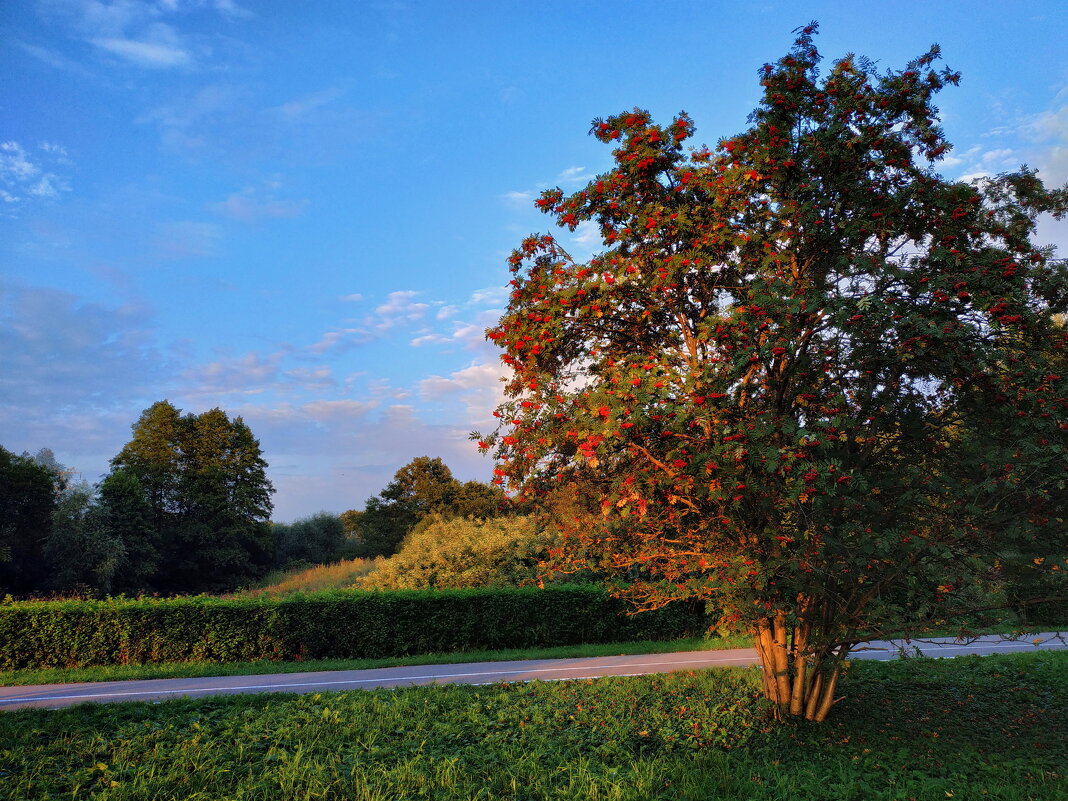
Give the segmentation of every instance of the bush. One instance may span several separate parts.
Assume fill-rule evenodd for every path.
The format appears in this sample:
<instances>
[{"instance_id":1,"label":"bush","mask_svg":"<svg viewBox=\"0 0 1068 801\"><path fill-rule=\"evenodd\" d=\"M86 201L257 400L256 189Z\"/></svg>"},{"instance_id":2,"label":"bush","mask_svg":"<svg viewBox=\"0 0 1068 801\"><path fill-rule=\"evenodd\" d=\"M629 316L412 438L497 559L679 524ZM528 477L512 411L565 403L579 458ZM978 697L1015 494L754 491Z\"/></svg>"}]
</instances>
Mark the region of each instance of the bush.
<instances>
[{"instance_id":1,"label":"bush","mask_svg":"<svg viewBox=\"0 0 1068 801\"><path fill-rule=\"evenodd\" d=\"M555 586L540 590L533 588L381 592L341 591L280 599L261 598L226 600L206 597L91 601L14 602L0 605L0 669L77 667L95 665L162 663L197 660L218 662L402 656L425 653L546 646L696 636L709 626L703 608L679 605L631 616L625 603L596 586Z\"/></svg>"},{"instance_id":2,"label":"bush","mask_svg":"<svg viewBox=\"0 0 1068 801\"><path fill-rule=\"evenodd\" d=\"M465 518L447 518L433 513L419 523L404 540L399 551L384 561L372 572L358 582L357 586L368 589L433 589L515 586L537 582L539 571L536 565L548 557L548 549L555 543L556 535L539 529L532 517L503 517L484 520Z\"/></svg>"}]
</instances>

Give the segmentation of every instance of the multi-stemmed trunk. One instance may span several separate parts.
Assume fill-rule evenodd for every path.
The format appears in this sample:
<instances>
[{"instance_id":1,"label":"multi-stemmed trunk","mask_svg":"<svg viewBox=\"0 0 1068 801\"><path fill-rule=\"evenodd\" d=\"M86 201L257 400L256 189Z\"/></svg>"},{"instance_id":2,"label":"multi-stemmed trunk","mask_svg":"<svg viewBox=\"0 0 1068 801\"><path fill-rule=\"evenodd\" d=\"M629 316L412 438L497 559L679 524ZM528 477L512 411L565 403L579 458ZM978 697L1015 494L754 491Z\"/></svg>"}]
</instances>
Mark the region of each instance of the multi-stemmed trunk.
<instances>
[{"instance_id":1,"label":"multi-stemmed trunk","mask_svg":"<svg viewBox=\"0 0 1068 801\"><path fill-rule=\"evenodd\" d=\"M782 611L756 622L754 637L763 672L763 693L774 705L777 717L784 719L789 716L818 721L824 720L835 702L835 693L849 645L832 645L830 626L816 614L816 604L810 599L803 599L800 604L797 624L789 627L786 613Z\"/></svg>"}]
</instances>

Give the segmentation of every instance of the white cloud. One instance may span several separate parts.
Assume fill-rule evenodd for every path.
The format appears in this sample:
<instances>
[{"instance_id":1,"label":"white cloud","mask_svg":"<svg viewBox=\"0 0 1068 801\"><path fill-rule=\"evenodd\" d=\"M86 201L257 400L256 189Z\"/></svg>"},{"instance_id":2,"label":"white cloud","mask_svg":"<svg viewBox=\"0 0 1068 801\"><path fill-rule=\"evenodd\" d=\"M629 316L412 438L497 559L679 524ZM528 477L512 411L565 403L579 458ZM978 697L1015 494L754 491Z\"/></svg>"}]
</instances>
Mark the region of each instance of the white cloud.
<instances>
[{"instance_id":1,"label":"white cloud","mask_svg":"<svg viewBox=\"0 0 1068 801\"><path fill-rule=\"evenodd\" d=\"M190 396L215 395L222 393L251 394L263 393L276 380L280 362L285 354L282 350L265 356L250 352L240 357L219 360L190 368L184 372L183 377L187 385L183 393Z\"/></svg>"},{"instance_id":2,"label":"white cloud","mask_svg":"<svg viewBox=\"0 0 1068 801\"><path fill-rule=\"evenodd\" d=\"M469 347L481 344L485 337L485 327L476 325L459 323L451 334L445 335L438 333L425 334L411 340L410 345L416 347L429 344L461 344Z\"/></svg>"},{"instance_id":3,"label":"white cloud","mask_svg":"<svg viewBox=\"0 0 1068 801\"><path fill-rule=\"evenodd\" d=\"M534 194L529 191L509 191L501 197L509 203L518 206L527 206L534 200Z\"/></svg>"},{"instance_id":4,"label":"white cloud","mask_svg":"<svg viewBox=\"0 0 1068 801\"><path fill-rule=\"evenodd\" d=\"M451 305L445 305L438 310L435 316L437 320L441 321L448 319L453 316L459 311L458 307Z\"/></svg>"},{"instance_id":5,"label":"white cloud","mask_svg":"<svg viewBox=\"0 0 1068 801\"><path fill-rule=\"evenodd\" d=\"M577 166L575 167L570 167L562 171L557 177L557 182L562 184L577 183L584 183L589 181L595 177L594 174L587 172L585 167Z\"/></svg>"},{"instance_id":6,"label":"white cloud","mask_svg":"<svg viewBox=\"0 0 1068 801\"><path fill-rule=\"evenodd\" d=\"M413 347L420 347L424 345L435 344L445 344L451 342L450 337L436 333L431 333L419 336L412 339L409 344Z\"/></svg>"},{"instance_id":7,"label":"white cloud","mask_svg":"<svg viewBox=\"0 0 1068 801\"><path fill-rule=\"evenodd\" d=\"M376 307L374 311L374 318L370 319L370 324L379 331L388 330L398 325L417 321L423 318L430 307L427 303L417 302L413 299L420 294L416 291L406 290L389 293L387 302Z\"/></svg>"},{"instance_id":8,"label":"white cloud","mask_svg":"<svg viewBox=\"0 0 1068 801\"><path fill-rule=\"evenodd\" d=\"M193 60L191 54L178 43L177 37L172 34L167 37L168 41L152 41L117 38L100 38L91 40L92 44L106 51L138 66L159 69L189 66ZM170 30L168 26L157 26L163 29Z\"/></svg>"},{"instance_id":9,"label":"white cloud","mask_svg":"<svg viewBox=\"0 0 1068 801\"><path fill-rule=\"evenodd\" d=\"M171 69L193 67L197 61L212 54L205 43L211 36L182 33L175 25L182 17L201 12L209 12L232 20L252 15L231 0L95 0L52 0L41 5L41 14L62 26L75 36L102 51L136 67L151 69ZM65 58L36 47L37 52L30 52L53 66L66 67Z\"/></svg>"},{"instance_id":10,"label":"white cloud","mask_svg":"<svg viewBox=\"0 0 1068 801\"><path fill-rule=\"evenodd\" d=\"M55 169L72 164L65 149L58 144L43 142L34 149L30 149L13 140L0 143L0 198L11 208L29 198L54 199L71 190L70 182Z\"/></svg>"},{"instance_id":11,"label":"white cloud","mask_svg":"<svg viewBox=\"0 0 1068 801\"><path fill-rule=\"evenodd\" d=\"M484 288L473 292L469 299L468 304L474 306L487 306L500 307L506 304L510 295L510 289L505 286Z\"/></svg>"},{"instance_id":12,"label":"white cloud","mask_svg":"<svg viewBox=\"0 0 1068 801\"><path fill-rule=\"evenodd\" d=\"M603 241L601 235L599 226L594 221L584 221L578 225L571 238L573 242L587 250L591 247L599 244Z\"/></svg>"},{"instance_id":13,"label":"white cloud","mask_svg":"<svg viewBox=\"0 0 1068 801\"><path fill-rule=\"evenodd\" d=\"M38 174L39 168L30 161L24 148L16 142L10 141L0 144L0 173L5 179L13 182L24 181Z\"/></svg>"},{"instance_id":14,"label":"white cloud","mask_svg":"<svg viewBox=\"0 0 1068 801\"><path fill-rule=\"evenodd\" d=\"M433 375L419 381L419 391L422 398L429 401L444 401L455 398L459 399L464 405L468 422L474 425L488 425L492 423L492 410L504 400L503 388L504 368L498 364L486 362L473 364L444 376Z\"/></svg>"},{"instance_id":15,"label":"white cloud","mask_svg":"<svg viewBox=\"0 0 1068 801\"><path fill-rule=\"evenodd\" d=\"M250 186L228 196L226 200L211 206L213 210L237 221L253 223L269 219L288 218L296 217L302 214L308 205L308 200L286 200L275 197L271 186L265 185L260 187Z\"/></svg>"},{"instance_id":16,"label":"white cloud","mask_svg":"<svg viewBox=\"0 0 1068 801\"><path fill-rule=\"evenodd\" d=\"M340 300L347 302L359 302L363 300L363 295L358 293L351 294L340 296Z\"/></svg>"}]
</instances>

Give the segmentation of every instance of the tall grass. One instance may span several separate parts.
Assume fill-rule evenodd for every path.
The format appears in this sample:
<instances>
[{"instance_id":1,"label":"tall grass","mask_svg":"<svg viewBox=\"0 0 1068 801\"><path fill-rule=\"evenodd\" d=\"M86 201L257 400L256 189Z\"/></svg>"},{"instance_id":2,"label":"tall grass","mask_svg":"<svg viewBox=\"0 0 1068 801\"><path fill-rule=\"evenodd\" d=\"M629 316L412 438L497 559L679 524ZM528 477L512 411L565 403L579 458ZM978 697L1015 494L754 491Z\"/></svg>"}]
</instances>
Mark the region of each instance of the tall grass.
<instances>
[{"instance_id":1,"label":"tall grass","mask_svg":"<svg viewBox=\"0 0 1068 801\"><path fill-rule=\"evenodd\" d=\"M763 801L890 801L894 799L1003 799L1007 801L1063 801L1068 791L1068 653L1047 651L1020 655L855 664L841 685L844 698L827 724L773 724L767 716L756 671L718 670L643 677L482 687L455 686L296 696L239 696L210 700L181 700L0 714L0 799L92 798L107 801L189 799L258 801L428 799L443 801L511 799L595 799L599 800L756 799Z\"/></svg>"},{"instance_id":2,"label":"tall grass","mask_svg":"<svg viewBox=\"0 0 1068 801\"><path fill-rule=\"evenodd\" d=\"M283 597L299 593L307 593L333 589L341 589L349 587L373 571L382 562L381 558L369 559L358 558L288 571L276 571L269 574L258 587L245 590L226 597Z\"/></svg>"}]
</instances>

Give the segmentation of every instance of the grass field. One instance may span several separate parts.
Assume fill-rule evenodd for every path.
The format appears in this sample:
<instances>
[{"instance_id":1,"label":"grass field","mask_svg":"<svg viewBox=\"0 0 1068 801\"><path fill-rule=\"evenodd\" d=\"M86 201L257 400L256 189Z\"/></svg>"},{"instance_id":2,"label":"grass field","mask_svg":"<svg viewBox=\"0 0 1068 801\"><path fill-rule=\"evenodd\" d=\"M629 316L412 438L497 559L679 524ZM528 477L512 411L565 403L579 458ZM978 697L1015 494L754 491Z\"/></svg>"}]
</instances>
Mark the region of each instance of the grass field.
<instances>
[{"instance_id":1,"label":"grass field","mask_svg":"<svg viewBox=\"0 0 1068 801\"><path fill-rule=\"evenodd\" d=\"M251 696L3 713L0 717L0 798L27 801L52 798L137 799L264 800L475 799L797 799L1058 799L1068 798L1068 652L1038 652L1022 655L854 664L842 686L843 700L826 724L772 724L758 695L758 674L752 670L719 670L644 677L477 687L457 686L302 696Z\"/></svg>"}]
</instances>

